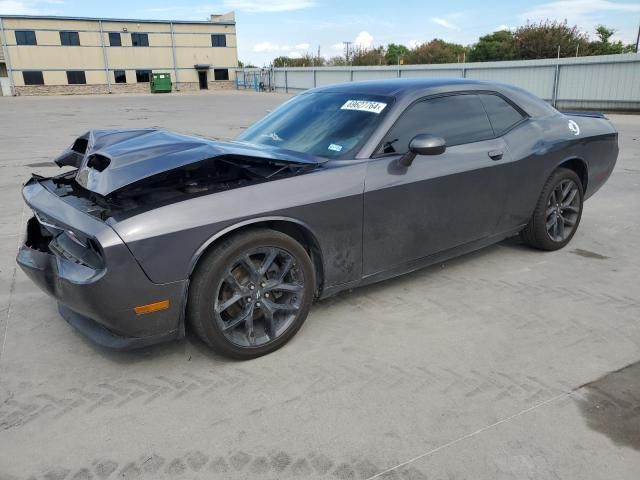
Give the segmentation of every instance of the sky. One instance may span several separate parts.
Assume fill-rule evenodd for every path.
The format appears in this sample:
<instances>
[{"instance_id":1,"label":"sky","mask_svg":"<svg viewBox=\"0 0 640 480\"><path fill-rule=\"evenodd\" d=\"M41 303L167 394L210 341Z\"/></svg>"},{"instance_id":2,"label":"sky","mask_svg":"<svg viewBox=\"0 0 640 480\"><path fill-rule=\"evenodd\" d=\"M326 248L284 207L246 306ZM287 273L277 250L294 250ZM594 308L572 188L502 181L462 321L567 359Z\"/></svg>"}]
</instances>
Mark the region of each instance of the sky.
<instances>
[{"instance_id":1,"label":"sky","mask_svg":"<svg viewBox=\"0 0 640 480\"><path fill-rule=\"evenodd\" d=\"M296 57L309 53L316 54L318 49L327 58L342 54L344 40L365 47L399 43L409 46L436 38L467 45L475 42L480 36L499 29L512 28L531 22L547 19L562 21L566 20L592 35L596 25L603 24L616 30L613 40L621 40L625 43L635 43L640 17L640 0L624 0L488 1L452 0L435 2L423 0L219 0L215 1L135 0L84 1L80 0L0 0L0 14L33 14L98 17L190 20L206 20L209 14L236 11L238 51L240 61L260 66L267 65L276 56L284 55Z\"/></svg>"}]
</instances>

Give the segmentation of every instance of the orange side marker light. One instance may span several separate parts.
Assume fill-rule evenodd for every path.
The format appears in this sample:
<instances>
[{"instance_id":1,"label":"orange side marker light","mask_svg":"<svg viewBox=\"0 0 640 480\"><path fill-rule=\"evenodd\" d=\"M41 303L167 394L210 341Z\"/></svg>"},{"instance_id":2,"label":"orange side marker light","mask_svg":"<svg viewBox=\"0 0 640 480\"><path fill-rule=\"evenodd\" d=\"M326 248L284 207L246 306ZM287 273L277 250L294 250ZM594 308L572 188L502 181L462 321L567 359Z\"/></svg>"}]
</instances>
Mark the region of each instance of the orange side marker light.
<instances>
[{"instance_id":1,"label":"orange side marker light","mask_svg":"<svg viewBox=\"0 0 640 480\"><path fill-rule=\"evenodd\" d=\"M168 309L170 304L168 299L161 301L145 305L142 305L134 307L134 310L137 315L141 315L155 312Z\"/></svg>"}]
</instances>

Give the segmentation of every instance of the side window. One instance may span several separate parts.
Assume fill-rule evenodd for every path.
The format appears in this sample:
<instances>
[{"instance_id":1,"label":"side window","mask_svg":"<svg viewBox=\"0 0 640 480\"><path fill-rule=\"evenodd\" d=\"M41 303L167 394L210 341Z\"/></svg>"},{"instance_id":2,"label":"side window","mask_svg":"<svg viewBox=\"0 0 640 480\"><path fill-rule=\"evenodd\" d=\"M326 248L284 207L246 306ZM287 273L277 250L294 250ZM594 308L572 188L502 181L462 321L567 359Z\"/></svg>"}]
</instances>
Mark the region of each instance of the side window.
<instances>
[{"instance_id":1,"label":"side window","mask_svg":"<svg viewBox=\"0 0 640 480\"><path fill-rule=\"evenodd\" d=\"M41 71L23 71L23 79L25 85L44 85L43 72Z\"/></svg>"},{"instance_id":2,"label":"side window","mask_svg":"<svg viewBox=\"0 0 640 480\"><path fill-rule=\"evenodd\" d=\"M67 78L68 82L69 85L78 84L86 84L86 79L85 72L83 71L66 71Z\"/></svg>"},{"instance_id":3,"label":"side window","mask_svg":"<svg viewBox=\"0 0 640 480\"><path fill-rule=\"evenodd\" d=\"M214 80L229 80L229 73L228 69L214 69Z\"/></svg>"},{"instance_id":4,"label":"side window","mask_svg":"<svg viewBox=\"0 0 640 480\"><path fill-rule=\"evenodd\" d=\"M149 46L148 35L147 33L131 33L131 36L132 46L137 47L147 47Z\"/></svg>"},{"instance_id":5,"label":"side window","mask_svg":"<svg viewBox=\"0 0 640 480\"><path fill-rule=\"evenodd\" d=\"M74 31L59 31L61 45L66 46L80 46L79 33Z\"/></svg>"},{"instance_id":6,"label":"side window","mask_svg":"<svg viewBox=\"0 0 640 480\"><path fill-rule=\"evenodd\" d=\"M500 136L509 129L525 117L510 104L500 96L491 94L479 94L478 96L481 100L486 110L496 136Z\"/></svg>"},{"instance_id":7,"label":"side window","mask_svg":"<svg viewBox=\"0 0 640 480\"><path fill-rule=\"evenodd\" d=\"M136 81L139 83L149 83L151 78L152 72L151 70L136 70Z\"/></svg>"},{"instance_id":8,"label":"side window","mask_svg":"<svg viewBox=\"0 0 640 480\"><path fill-rule=\"evenodd\" d=\"M114 77L115 83L127 83L126 78L126 74L125 70L114 70L113 73L114 73Z\"/></svg>"},{"instance_id":9,"label":"side window","mask_svg":"<svg viewBox=\"0 0 640 480\"><path fill-rule=\"evenodd\" d=\"M226 35L222 34L212 34L211 37L212 43L212 47L226 47Z\"/></svg>"},{"instance_id":10,"label":"side window","mask_svg":"<svg viewBox=\"0 0 640 480\"><path fill-rule=\"evenodd\" d=\"M427 133L443 137L448 147L462 144L475 142L493 138L494 134L483 106L480 100L476 95L466 94L459 94L424 100L409 107L402 115L386 136L378 153L405 153L411 140L415 135Z\"/></svg>"},{"instance_id":11,"label":"side window","mask_svg":"<svg viewBox=\"0 0 640 480\"><path fill-rule=\"evenodd\" d=\"M31 30L15 30L16 44L19 45L37 45L37 43L35 31Z\"/></svg>"},{"instance_id":12,"label":"side window","mask_svg":"<svg viewBox=\"0 0 640 480\"><path fill-rule=\"evenodd\" d=\"M109 32L108 35L109 41L109 45L112 47L120 46L122 45L121 40L121 36L119 32Z\"/></svg>"}]
</instances>

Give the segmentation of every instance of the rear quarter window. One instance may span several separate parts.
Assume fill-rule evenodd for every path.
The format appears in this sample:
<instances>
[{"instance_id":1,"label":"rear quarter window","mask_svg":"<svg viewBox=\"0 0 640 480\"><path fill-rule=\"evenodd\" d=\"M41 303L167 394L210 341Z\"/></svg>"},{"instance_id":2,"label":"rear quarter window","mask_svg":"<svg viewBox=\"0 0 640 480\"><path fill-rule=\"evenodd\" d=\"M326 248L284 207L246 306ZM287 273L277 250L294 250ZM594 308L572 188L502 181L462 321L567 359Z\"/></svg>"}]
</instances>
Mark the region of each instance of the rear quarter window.
<instances>
[{"instance_id":1,"label":"rear quarter window","mask_svg":"<svg viewBox=\"0 0 640 480\"><path fill-rule=\"evenodd\" d=\"M497 95L491 94L479 94L478 96L481 100L485 108L496 136L500 136L524 118L524 115L503 98Z\"/></svg>"}]
</instances>

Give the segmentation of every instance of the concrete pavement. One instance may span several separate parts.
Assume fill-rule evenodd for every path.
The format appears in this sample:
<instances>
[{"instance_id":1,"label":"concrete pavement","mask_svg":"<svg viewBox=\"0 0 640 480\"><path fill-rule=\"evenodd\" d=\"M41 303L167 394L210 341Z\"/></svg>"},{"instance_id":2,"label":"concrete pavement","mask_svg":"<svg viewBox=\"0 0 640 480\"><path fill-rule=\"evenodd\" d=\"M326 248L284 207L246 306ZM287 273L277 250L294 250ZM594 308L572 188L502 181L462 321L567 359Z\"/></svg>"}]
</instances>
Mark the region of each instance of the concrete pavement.
<instances>
[{"instance_id":1,"label":"concrete pavement","mask_svg":"<svg viewBox=\"0 0 640 480\"><path fill-rule=\"evenodd\" d=\"M190 333L186 340L126 354L97 348L72 330L58 315L54 301L38 290L15 266L14 258L28 214L20 196L20 183L32 172L53 176L58 170L49 160L88 128L156 126L215 137L232 137L288 97L274 94L224 92L201 95L0 98L0 425L0 479L156 479L160 478L211 479L370 479L637 479L640 473L640 269L640 116L610 115L620 132L621 153L615 172L602 190L587 202L579 231L566 249L551 253L533 251L512 240L425 270L343 294L316 304L303 328L289 344L274 354L247 362L235 362L214 355Z\"/></svg>"}]
</instances>

